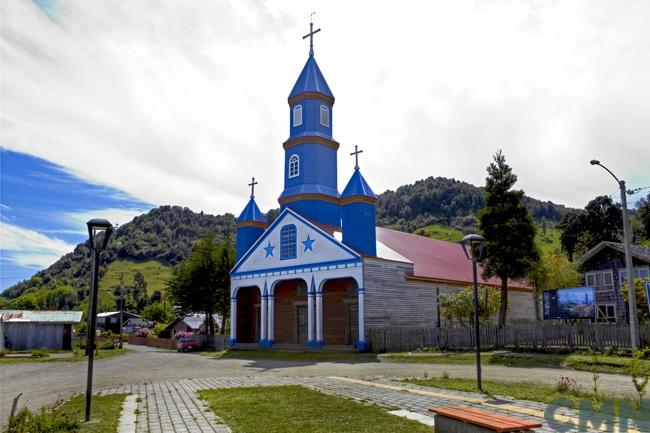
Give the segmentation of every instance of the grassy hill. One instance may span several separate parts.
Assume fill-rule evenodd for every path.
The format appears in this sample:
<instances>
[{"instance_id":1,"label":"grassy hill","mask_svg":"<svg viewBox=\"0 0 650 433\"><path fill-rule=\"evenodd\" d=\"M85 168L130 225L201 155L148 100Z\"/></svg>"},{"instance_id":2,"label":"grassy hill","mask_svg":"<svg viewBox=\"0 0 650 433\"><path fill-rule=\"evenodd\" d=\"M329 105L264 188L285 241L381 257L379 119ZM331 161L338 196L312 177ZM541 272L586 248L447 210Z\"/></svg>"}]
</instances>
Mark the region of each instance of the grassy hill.
<instances>
[{"instance_id":1,"label":"grassy hill","mask_svg":"<svg viewBox=\"0 0 650 433\"><path fill-rule=\"evenodd\" d=\"M458 242L466 234L461 231L457 229L439 224L431 224L433 225L426 226L416 230L415 233L416 234L436 239L453 242Z\"/></svg>"},{"instance_id":2,"label":"grassy hill","mask_svg":"<svg viewBox=\"0 0 650 433\"><path fill-rule=\"evenodd\" d=\"M172 266L157 261L135 262L127 260L116 260L108 265L105 273L99 283L99 290L104 291L110 291L120 285L120 276L123 275L123 280L126 287L132 286L134 277L137 272L141 272L147 284L147 295L150 296L156 291L163 292L166 287L166 283L172 276Z\"/></svg>"}]
</instances>

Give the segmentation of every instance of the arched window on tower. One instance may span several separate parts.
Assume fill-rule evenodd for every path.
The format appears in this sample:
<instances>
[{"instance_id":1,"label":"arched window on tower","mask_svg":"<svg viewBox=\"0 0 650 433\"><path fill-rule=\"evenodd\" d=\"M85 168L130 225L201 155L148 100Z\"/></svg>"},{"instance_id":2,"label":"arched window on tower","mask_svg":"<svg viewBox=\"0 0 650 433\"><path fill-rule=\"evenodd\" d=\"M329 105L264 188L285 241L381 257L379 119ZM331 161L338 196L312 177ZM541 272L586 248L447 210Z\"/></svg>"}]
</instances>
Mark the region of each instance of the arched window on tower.
<instances>
[{"instance_id":1,"label":"arched window on tower","mask_svg":"<svg viewBox=\"0 0 650 433\"><path fill-rule=\"evenodd\" d=\"M322 126L329 127L330 125L330 114L329 109L326 105L321 105L320 108L320 123Z\"/></svg>"},{"instance_id":2,"label":"arched window on tower","mask_svg":"<svg viewBox=\"0 0 650 433\"><path fill-rule=\"evenodd\" d=\"M293 224L289 224L281 227L280 240L280 260L292 259L296 258L297 254L296 242L297 235L296 226Z\"/></svg>"},{"instance_id":3,"label":"arched window on tower","mask_svg":"<svg viewBox=\"0 0 650 433\"><path fill-rule=\"evenodd\" d=\"M299 126L303 123L302 116L302 105L296 105L293 109L293 123L292 121L293 127L295 127Z\"/></svg>"},{"instance_id":4,"label":"arched window on tower","mask_svg":"<svg viewBox=\"0 0 650 433\"><path fill-rule=\"evenodd\" d=\"M299 176L300 172L300 159L298 155L294 154L289 157L288 176L289 178L293 178Z\"/></svg>"}]
</instances>

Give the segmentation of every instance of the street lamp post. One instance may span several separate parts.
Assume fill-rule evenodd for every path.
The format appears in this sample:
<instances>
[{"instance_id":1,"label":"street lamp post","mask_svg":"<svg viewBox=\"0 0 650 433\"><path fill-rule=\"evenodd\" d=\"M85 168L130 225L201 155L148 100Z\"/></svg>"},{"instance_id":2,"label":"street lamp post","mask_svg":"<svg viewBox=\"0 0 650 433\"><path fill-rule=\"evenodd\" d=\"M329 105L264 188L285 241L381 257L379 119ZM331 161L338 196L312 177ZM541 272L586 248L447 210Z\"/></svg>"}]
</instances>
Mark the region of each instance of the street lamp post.
<instances>
[{"instance_id":1,"label":"street lamp post","mask_svg":"<svg viewBox=\"0 0 650 433\"><path fill-rule=\"evenodd\" d=\"M87 222L89 234L90 247L92 252L91 286L89 296L89 303L88 320L89 322L87 344L89 349L88 354L87 385L86 394L85 417L85 422L90 421L92 390L92 383L96 327L97 311L98 288L99 256L101 251L105 249L113 229L109 221L99 218L95 218Z\"/></svg>"},{"instance_id":2,"label":"street lamp post","mask_svg":"<svg viewBox=\"0 0 650 433\"><path fill-rule=\"evenodd\" d=\"M475 234L471 234L462 238L460 243L467 258L472 261L473 273L473 286L474 308L474 319L475 341L477 376L477 388L482 391L482 380L480 354L480 324L478 290L477 267L477 261L481 259L484 250L485 240L482 236Z\"/></svg>"},{"instance_id":3,"label":"street lamp post","mask_svg":"<svg viewBox=\"0 0 650 433\"><path fill-rule=\"evenodd\" d=\"M634 279L631 250L631 240L628 217L626 184L624 180L620 180L606 167L597 160L591 160L589 164L600 166L608 172L617 182L620 189L623 218L624 240L625 256L627 277L628 293L629 317L631 342L632 350L636 351L639 345L638 318L636 306L636 297L634 285Z\"/></svg>"}]
</instances>

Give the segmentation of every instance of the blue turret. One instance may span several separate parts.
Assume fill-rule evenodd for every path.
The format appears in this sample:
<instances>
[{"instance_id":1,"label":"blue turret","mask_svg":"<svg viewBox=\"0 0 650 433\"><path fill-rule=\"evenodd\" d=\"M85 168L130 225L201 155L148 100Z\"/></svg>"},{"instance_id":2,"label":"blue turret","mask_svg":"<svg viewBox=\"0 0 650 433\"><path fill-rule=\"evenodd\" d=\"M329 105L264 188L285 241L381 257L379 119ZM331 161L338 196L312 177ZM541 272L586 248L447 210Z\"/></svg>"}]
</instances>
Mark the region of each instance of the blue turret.
<instances>
[{"instance_id":1,"label":"blue turret","mask_svg":"<svg viewBox=\"0 0 650 433\"><path fill-rule=\"evenodd\" d=\"M340 197L337 187L337 152L339 145L332 137L332 130L334 97L313 55L313 45L310 43L310 55L287 100L290 108L290 135L283 145L285 152L284 189L279 199L281 209L288 207L317 222L340 227ZM315 32L312 27L309 36L313 36Z\"/></svg>"},{"instance_id":2,"label":"blue turret","mask_svg":"<svg viewBox=\"0 0 650 433\"><path fill-rule=\"evenodd\" d=\"M266 219L256 204L254 198L254 185L258 183L254 179L250 185L252 188L250 199L248 203L240 215L237 220L236 250L237 260L239 260L262 234L266 228Z\"/></svg>"},{"instance_id":3,"label":"blue turret","mask_svg":"<svg viewBox=\"0 0 650 433\"><path fill-rule=\"evenodd\" d=\"M360 253L371 256L376 256L376 210L375 208L377 197L361 174L357 163L355 167L355 171L343 192L341 196L342 212L342 230L343 242ZM361 152L354 150L357 155Z\"/></svg>"}]
</instances>

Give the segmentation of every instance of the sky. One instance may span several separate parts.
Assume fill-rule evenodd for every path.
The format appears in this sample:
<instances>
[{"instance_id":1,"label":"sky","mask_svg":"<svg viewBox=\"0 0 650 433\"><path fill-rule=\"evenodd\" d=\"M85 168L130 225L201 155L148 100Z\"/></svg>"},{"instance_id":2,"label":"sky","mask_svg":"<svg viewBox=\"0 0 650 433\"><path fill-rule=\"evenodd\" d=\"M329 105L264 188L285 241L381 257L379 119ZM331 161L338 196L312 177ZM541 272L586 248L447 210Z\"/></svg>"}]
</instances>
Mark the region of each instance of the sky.
<instances>
[{"instance_id":1,"label":"sky","mask_svg":"<svg viewBox=\"0 0 650 433\"><path fill-rule=\"evenodd\" d=\"M338 162L339 190L346 184L355 164L349 154L357 144L364 151L359 162L365 178L377 193L430 176L445 176L483 186L488 163L499 148L519 178L516 187L537 198L580 208L597 195L619 196L616 182L603 170L587 163L596 157L632 188L650 187L650 17L650 1L357 1L353 2L225 0L165 1L2 0L0 93L1 97L1 289L34 273L83 240L84 218L101 215L119 224L156 205L173 204L215 214L239 212L247 202L250 177L257 178L256 199L262 210L276 207L283 180L283 143L289 135L289 111L286 99L307 58L309 14L315 10L315 56L337 100L332 115L334 138L341 143Z\"/></svg>"}]
</instances>

